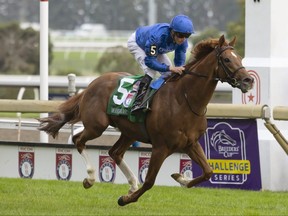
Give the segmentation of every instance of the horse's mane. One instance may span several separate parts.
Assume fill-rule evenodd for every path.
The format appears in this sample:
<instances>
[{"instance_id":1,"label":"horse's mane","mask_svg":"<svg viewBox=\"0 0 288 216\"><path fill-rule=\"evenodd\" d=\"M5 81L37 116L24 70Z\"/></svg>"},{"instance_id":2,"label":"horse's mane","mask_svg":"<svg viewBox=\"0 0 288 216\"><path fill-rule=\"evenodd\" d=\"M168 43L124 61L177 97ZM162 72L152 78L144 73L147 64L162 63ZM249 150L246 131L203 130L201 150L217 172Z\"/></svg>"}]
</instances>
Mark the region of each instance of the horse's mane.
<instances>
[{"instance_id":1,"label":"horse's mane","mask_svg":"<svg viewBox=\"0 0 288 216\"><path fill-rule=\"evenodd\" d=\"M189 61L187 65L188 67L195 64L197 62L206 56L215 49L215 48L219 43L219 39L206 39L208 40L203 40L197 43L191 51L191 56Z\"/></svg>"}]
</instances>

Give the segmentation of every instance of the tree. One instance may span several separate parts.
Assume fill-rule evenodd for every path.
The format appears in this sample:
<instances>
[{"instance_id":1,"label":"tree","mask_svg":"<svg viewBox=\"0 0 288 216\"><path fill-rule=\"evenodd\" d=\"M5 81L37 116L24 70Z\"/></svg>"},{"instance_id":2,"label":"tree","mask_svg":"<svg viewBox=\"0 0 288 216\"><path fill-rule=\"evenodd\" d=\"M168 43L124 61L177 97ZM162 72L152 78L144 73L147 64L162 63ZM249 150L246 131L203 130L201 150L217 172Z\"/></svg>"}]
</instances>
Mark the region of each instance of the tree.
<instances>
[{"instance_id":1,"label":"tree","mask_svg":"<svg viewBox=\"0 0 288 216\"><path fill-rule=\"evenodd\" d=\"M128 49L121 46L116 47L108 48L103 54L99 60L99 61L95 68L95 71L101 74L107 72L117 72L122 71L128 72L132 74L139 74L143 73L143 72L138 64L138 63L131 54Z\"/></svg>"},{"instance_id":2,"label":"tree","mask_svg":"<svg viewBox=\"0 0 288 216\"><path fill-rule=\"evenodd\" d=\"M13 73L14 74L39 74L39 33L31 28L21 29L17 23L11 23L0 26L0 70L2 73L9 74ZM52 61L52 45L50 44L49 48L50 52L50 56L49 60Z\"/></svg>"},{"instance_id":3,"label":"tree","mask_svg":"<svg viewBox=\"0 0 288 216\"><path fill-rule=\"evenodd\" d=\"M237 22L231 22L227 24L227 36L230 40L231 39L235 36L237 37L237 41L235 45L235 47L240 55L243 57L244 57L245 51L245 0L238 0L238 1L241 6L241 13L240 20Z\"/></svg>"},{"instance_id":4,"label":"tree","mask_svg":"<svg viewBox=\"0 0 288 216\"><path fill-rule=\"evenodd\" d=\"M210 38L219 38L220 36L220 31L215 28L207 28L199 34L195 36L192 36L192 40L193 44L196 44L202 40Z\"/></svg>"},{"instance_id":5,"label":"tree","mask_svg":"<svg viewBox=\"0 0 288 216\"><path fill-rule=\"evenodd\" d=\"M100 23L106 25L108 30L133 30L140 25L148 25L148 4L149 0L125 0L121 1L117 0L49 0L49 25L51 29L63 29L72 30L84 23ZM236 0L208 0L204 1L194 0L155 0L157 7L157 22L169 22L174 15L181 13L186 14L192 18L195 26L196 31L201 31L208 27L213 27L223 31L225 30L227 21L233 21L239 19L239 6ZM25 0L1 0L0 17L1 22L13 21L22 22L39 22L39 1Z\"/></svg>"},{"instance_id":6,"label":"tree","mask_svg":"<svg viewBox=\"0 0 288 216\"><path fill-rule=\"evenodd\" d=\"M240 55L244 57L245 41L245 0L238 0L239 6L240 9L241 7L241 15L239 20L234 22L229 22L226 27L226 38L231 41L236 35L237 41L235 47ZM193 44L195 44L204 39L213 38L218 38L221 34L219 30L213 27L210 27L206 28L197 35L196 36L192 36L192 40Z\"/></svg>"}]
</instances>

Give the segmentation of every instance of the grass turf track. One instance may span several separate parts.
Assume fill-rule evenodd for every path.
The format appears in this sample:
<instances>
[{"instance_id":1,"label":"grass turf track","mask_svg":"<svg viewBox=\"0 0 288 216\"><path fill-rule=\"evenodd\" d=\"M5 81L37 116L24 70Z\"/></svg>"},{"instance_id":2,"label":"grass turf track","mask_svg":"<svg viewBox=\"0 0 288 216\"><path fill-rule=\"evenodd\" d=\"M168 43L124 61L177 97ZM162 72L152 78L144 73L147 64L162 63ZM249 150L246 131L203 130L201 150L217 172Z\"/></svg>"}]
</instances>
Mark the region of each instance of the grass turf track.
<instances>
[{"instance_id":1,"label":"grass turf track","mask_svg":"<svg viewBox=\"0 0 288 216\"><path fill-rule=\"evenodd\" d=\"M118 206L117 201L119 196L126 194L129 188L127 184L96 183L93 187L87 190L82 187L82 182L46 180L0 178L0 215L126 215L206 215L288 215L288 192L252 191L222 189L192 188L190 189L178 187L155 186L147 192L136 202L123 207Z\"/></svg>"}]
</instances>

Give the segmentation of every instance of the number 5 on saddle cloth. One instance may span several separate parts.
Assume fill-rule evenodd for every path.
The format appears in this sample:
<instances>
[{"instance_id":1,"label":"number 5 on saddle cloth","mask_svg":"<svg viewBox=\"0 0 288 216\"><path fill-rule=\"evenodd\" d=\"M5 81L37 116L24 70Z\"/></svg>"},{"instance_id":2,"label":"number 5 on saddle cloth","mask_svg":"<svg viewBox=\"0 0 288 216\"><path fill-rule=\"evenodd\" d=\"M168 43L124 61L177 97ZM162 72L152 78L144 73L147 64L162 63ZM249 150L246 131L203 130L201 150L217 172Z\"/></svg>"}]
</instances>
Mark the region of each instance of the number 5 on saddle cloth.
<instances>
[{"instance_id":1,"label":"number 5 on saddle cloth","mask_svg":"<svg viewBox=\"0 0 288 216\"><path fill-rule=\"evenodd\" d=\"M112 115L119 115L128 116L128 119L133 122L144 122L147 110L149 110L149 105L156 91L162 86L165 81L164 79L160 78L153 82L152 82L145 95L142 104L147 108L142 111L144 112L138 112L136 115L131 113L131 109L135 100L139 86L140 81L144 75L139 75L137 76L130 76L124 77L118 81L119 83L110 97L109 102L107 109L107 114Z\"/></svg>"}]
</instances>

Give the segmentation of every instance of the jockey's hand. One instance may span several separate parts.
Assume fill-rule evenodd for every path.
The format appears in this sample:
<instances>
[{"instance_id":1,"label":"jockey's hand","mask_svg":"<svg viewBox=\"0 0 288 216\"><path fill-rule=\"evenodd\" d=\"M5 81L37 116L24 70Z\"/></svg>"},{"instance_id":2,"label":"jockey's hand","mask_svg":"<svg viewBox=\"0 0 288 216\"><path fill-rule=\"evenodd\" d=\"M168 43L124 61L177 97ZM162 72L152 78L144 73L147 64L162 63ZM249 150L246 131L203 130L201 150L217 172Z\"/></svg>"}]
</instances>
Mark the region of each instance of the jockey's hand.
<instances>
[{"instance_id":1,"label":"jockey's hand","mask_svg":"<svg viewBox=\"0 0 288 216\"><path fill-rule=\"evenodd\" d=\"M175 67L170 65L169 68L169 70L173 73L179 73L177 74L181 75L185 69L183 66Z\"/></svg>"}]
</instances>

